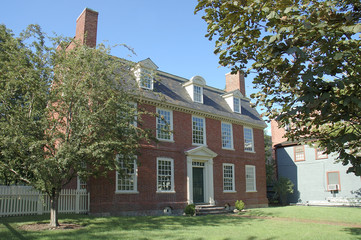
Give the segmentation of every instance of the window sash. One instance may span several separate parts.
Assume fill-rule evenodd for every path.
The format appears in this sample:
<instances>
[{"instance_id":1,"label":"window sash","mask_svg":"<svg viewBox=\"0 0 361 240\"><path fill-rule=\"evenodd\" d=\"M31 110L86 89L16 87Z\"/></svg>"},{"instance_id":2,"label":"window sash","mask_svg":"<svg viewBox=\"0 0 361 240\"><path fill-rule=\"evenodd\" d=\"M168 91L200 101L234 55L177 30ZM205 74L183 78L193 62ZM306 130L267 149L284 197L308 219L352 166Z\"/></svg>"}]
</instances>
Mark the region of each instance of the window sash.
<instances>
[{"instance_id":1,"label":"window sash","mask_svg":"<svg viewBox=\"0 0 361 240\"><path fill-rule=\"evenodd\" d=\"M256 190L256 177L255 166L250 165L246 165L245 169L246 185L246 192L255 192Z\"/></svg>"},{"instance_id":2,"label":"window sash","mask_svg":"<svg viewBox=\"0 0 361 240\"><path fill-rule=\"evenodd\" d=\"M121 176L118 171L117 174L116 191L119 192L136 192L137 190L137 166L136 161L132 162L127 164L129 165L125 165L123 161L120 161L120 167L122 170L123 174Z\"/></svg>"},{"instance_id":3,"label":"window sash","mask_svg":"<svg viewBox=\"0 0 361 240\"><path fill-rule=\"evenodd\" d=\"M234 96L233 101L234 112L239 113L240 113L240 108L241 110L240 105L240 99L236 97L235 98Z\"/></svg>"},{"instance_id":4,"label":"window sash","mask_svg":"<svg viewBox=\"0 0 361 240\"><path fill-rule=\"evenodd\" d=\"M172 131L173 127L172 112L167 110L161 109L157 109L158 116L157 117L157 137L158 139L167 140L173 140L173 135L171 131Z\"/></svg>"},{"instance_id":5,"label":"window sash","mask_svg":"<svg viewBox=\"0 0 361 240\"><path fill-rule=\"evenodd\" d=\"M294 157L295 161L304 161L305 159L305 150L303 145L301 146L295 146L294 149Z\"/></svg>"},{"instance_id":6,"label":"window sash","mask_svg":"<svg viewBox=\"0 0 361 240\"><path fill-rule=\"evenodd\" d=\"M253 132L254 131L250 128L244 128L244 150L249 152L253 152L254 150Z\"/></svg>"},{"instance_id":7,"label":"window sash","mask_svg":"<svg viewBox=\"0 0 361 240\"><path fill-rule=\"evenodd\" d=\"M193 94L194 102L202 103L203 101L202 102L203 98L203 91L202 87L195 85L193 87Z\"/></svg>"},{"instance_id":8,"label":"window sash","mask_svg":"<svg viewBox=\"0 0 361 240\"><path fill-rule=\"evenodd\" d=\"M205 119L193 116L192 119L192 143L195 144L204 145L205 143Z\"/></svg>"},{"instance_id":9,"label":"window sash","mask_svg":"<svg viewBox=\"0 0 361 240\"><path fill-rule=\"evenodd\" d=\"M153 89L153 76L152 72L146 69L141 69L140 72L140 79L139 81L140 87L147 89Z\"/></svg>"},{"instance_id":10,"label":"window sash","mask_svg":"<svg viewBox=\"0 0 361 240\"><path fill-rule=\"evenodd\" d=\"M173 159L166 159L160 158L158 159L157 160L157 191L160 192L169 192L174 191L174 174Z\"/></svg>"},{"instance_id":11,"label":"window sash","mask_svg":"<svg viewBox=\"0 0 361 240\"><path fill-rule=\"evenodd\" d=\"M232 124L227 123L223 123L221 124L221 128L222 134L221 132L222 138L222 148L231 149L233 149L233 137Z\"/></svg>"},{"instance_id":12,"label":"window sash","mask_svg":"<svg viewBox=\"0 0 361 240\"><path fill-rule=\"evenodd\" d=\"M233 192L235 191L234 176L234 164L223 164L223 191L226 192Z\"/></svg>"},{"instance_id":13,"label":"window sash","mask_svg":"<svg viewBox=\"0 0 361 240\"><path fill-rule=\"evenodd\" d=\"M327 159L328 157L327 153L324 153L324 151L320 149L316 148L318 149L315 149L316 153L316 159Z\"/></svg>"}]
</instances>

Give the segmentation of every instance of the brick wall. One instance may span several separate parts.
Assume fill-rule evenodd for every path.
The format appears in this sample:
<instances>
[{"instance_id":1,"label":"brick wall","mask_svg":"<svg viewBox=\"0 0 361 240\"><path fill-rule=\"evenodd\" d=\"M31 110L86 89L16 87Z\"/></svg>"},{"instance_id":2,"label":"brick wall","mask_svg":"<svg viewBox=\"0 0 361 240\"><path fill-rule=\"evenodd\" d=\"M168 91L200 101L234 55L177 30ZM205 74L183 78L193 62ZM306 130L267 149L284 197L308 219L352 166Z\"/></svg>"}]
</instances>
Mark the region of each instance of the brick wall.
<instances>
[{"instance_id":1,"label":"brick wall","mask_svg":"<svg viewBox=\"0 0 361 240\"><path fill-rule=\"evenodd\" d=\"M138 158L140 165L138 168L138 194L119 194L115 193L115 172L110 173L105 177L90 180L89 184L91 213L101 213L120 214L126 211L134 211L144 213L151 210L160 211L169 206L175 209L183 209L187 203L187 166L186 157L184 152L192 147L192 115L183 112L173 111L174 142L163 142L144 144L141 150L141 154ZM244 146L243 141L243 126L234 124L233 125L234 142L235 150L228 150L222 149L221 142L221 121L206 118L207 147L218 154L214 161L214 196L217 205L222 206L227 203L233 206L236 200L243 200L247 206L267 206L263 130L259 129L254 129L255 153L247 153L243 151ZM156 193L157 176L156 165L157 157L161 157L172 158L174 162L174 173L175 193ZM233 163L235 166L235 179L236 193L223 193L223 163ZM245 193L245 165L256 165L257 192L253 193ZM154 116L147 115L142 117L144 128L156 129L156 120ZM148 111L155 112L157 107L148 105L138 105Z\"/></svg>"}]
</instances>

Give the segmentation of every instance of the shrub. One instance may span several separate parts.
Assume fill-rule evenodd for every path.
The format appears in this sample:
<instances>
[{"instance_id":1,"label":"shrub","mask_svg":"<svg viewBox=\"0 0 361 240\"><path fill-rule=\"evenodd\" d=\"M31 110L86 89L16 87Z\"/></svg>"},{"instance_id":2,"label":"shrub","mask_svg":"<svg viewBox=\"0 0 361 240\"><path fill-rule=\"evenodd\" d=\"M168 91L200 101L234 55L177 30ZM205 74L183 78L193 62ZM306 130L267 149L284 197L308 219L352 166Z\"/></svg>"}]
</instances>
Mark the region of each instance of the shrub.
<instances>
[{"instance_id":1,"label":"shrub","mask_svg":"<svg viewBox=\"0 0 361 240\"><path fill-rule=\"evenodd\" d=\"M240 211L243 210L245 205L243 201L241 200L237 200L235 203L235 205L236 209Z\"/></svg>"},{"instance_id":2,"label":"shrub","mask_svg":"<svg viewBox=\"0 0 361 240\"><path fill-rule=\"evenodd\" d=\"M195 213L195 206L194 204L190 204L186 206L184 210L184 213L187 215L193 216Z\"/></svg>"},{"instance_id":3,"label":"shrub","mask_svg":"<svg viewBox=\"0 0 361 240\"><path fill-rule=\"evenodd\" d=\"M286 205L287 203L287 199L288 195L293 193L293 189L294 185L291 180L285 177L281 177L274 183L273 187L274 193L275 191L275 196L276 198L280 198L280 201L282 205Z\"/></svg>"}]
</instances>

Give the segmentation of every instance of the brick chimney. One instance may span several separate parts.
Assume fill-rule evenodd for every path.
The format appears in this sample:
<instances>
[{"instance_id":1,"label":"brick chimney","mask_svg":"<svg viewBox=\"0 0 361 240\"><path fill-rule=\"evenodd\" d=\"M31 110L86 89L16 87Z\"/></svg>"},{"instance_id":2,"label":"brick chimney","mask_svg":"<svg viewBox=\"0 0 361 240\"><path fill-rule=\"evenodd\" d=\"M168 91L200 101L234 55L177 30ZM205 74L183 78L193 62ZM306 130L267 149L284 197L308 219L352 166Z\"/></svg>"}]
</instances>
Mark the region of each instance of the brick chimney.
<instances>
[{"instance_id":1,"label":"brick chimney","mask_svg":"<svg viewBox=\"0 0 361 240\"><path fill-rule=\"evenodd\" d=\"M95 47L96 45L97 34L98 12L95 11L88 8L85 8L76 21L76 31L75 40L79 41L80 44L85 44L90 47Z\"/></svg>"},{"instance_id":2,"label":"brick chimney","mask_svg":"<svg viewBox=\"0 0 361 240\"><path fill-rule=\"evenodd\" d=\"M226 87L225 91L228 92L229 92L233 91L237 89L241 92L243 96L246 96L245 88L245 84L244 75L239 71L238 70L236 74L227 73L225 76L226 76Z\"/></svg>"}]
</instances>

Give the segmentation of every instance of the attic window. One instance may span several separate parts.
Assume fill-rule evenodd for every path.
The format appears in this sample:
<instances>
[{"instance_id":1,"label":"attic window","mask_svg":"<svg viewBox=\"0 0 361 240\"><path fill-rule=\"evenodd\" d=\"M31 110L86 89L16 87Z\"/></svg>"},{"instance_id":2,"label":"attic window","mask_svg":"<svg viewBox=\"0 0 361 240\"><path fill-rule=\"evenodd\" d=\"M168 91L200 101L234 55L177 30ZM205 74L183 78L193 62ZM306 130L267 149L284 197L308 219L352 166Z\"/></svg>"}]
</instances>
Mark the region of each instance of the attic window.
<instances>
[{"instance_id":1,"label":"attic window","mask_svg":"<svg viewBox=\"0 0 361 240\"><path fill-rule=\"evenodd\" d=\"M240 99L236 97L233 97L233 108L234 112L238 113L242 112L239 110L241 109L240 106Z\"/></svg>"},{"instance_id":2,"label":"attic window","mask_svg":"<svg viewBox=\"0 0 361 240\"><path fill-rule=\"evenodd\" d=\"M153 72L147 69L140 69L140 76L139 83L140 87L147 89L153 90Z\"/></svg>"},{"instance_id":3,"label":"attic window","mask_svg":"<svg viewBox=\"0 0 361 240\"><path fill-rule=\"evenodd\" d=\"M205 80L200 76L193 76L189 81L184 83L183 86L187 91L193 102L202 103L203 103L203 88L206 84Z\"/></svg>"}]
</instances>

